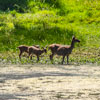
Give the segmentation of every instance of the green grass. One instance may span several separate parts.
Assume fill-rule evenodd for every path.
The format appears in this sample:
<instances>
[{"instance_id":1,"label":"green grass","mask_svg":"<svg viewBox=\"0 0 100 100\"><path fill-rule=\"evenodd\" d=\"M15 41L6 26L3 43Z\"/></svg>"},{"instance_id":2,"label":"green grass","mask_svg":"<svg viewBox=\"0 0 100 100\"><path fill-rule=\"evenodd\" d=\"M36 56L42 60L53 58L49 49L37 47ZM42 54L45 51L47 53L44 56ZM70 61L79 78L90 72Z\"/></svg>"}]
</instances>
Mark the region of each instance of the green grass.
<instances>
[{"instance_id":1,"label":"green grass","mask_svg":"<svg viewBox=\"0 0 100 100\"><path fill-rule=\"evenodd\" d=\"M37 59L35 55L32 60L28 59L27 55L28 56L25 52L23 55L21 61L18 56L19 52L18 51L14 52L8 51L9 52L0 53L0 63L9 64L7 63L12 64L61 64L62 58L63 57L55 55L52 62L51 60L50 62L49 55L51 54L49 50L47 53L48 54L43 54L40 56L40 60L41 61L37 62ZM69 57L69 64L76 65L91 64L100 65L100 48L96 49L98 48L84 48L86 47L80 48L81 47L74 49L72 53ZM64 64L67 64L67 60L65 57L65 61Z\"/></svg>"},{"instance_id":2,"label":"green grass","mask_svg":"<svg viewBox=\"0 0 100 100\"><path fill-rule=\"evenodd\" d=\"M79 39L81 41L80 44L76 44L75 48L75 52L74 50L73 53L70 58L70 62L83 63L100 63L99 59L100 59L98 55L99 55L100 37L100 12L99 14L100 6L100 1L98 0L47 0L29 0L29 2L27 2L27 6L22 6L23 8L19 5L18 6L15 10L13 6L12 9L11 9L4 11L0 10L0 55L1 53L0 59L2 59L7 62L18 63L16 62L21 63L18 59L18 51L17 46L22 45L30 45L37 44L41 46L45 46L50 44L53 43L67 44L69 45L71 41L73 35ZM27 61L26 57L24 60L24 57L22 63L32 63L31 61ZM43 64L44 63L52 63L48 60L49 61L44 60ZM22 8L24 12L20 12L20 8L21 10ZM61 59L55 61L59 63ZM85 51L86 55L83 55ZM46 57L43 58L46 59ZM41 60L40 63L42 63Z\"/></svg>"}]
</instances>

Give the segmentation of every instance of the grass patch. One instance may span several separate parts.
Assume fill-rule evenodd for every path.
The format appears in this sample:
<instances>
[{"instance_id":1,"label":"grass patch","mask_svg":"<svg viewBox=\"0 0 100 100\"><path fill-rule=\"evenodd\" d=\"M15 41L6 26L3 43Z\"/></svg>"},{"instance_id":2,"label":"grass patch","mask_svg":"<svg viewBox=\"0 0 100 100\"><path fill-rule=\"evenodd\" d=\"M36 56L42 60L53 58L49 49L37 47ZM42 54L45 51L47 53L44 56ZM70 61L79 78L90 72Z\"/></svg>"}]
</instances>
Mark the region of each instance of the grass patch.
<instances>
[{"instance_id":1,"label":"grass patch","mask_svg":"<svg viewBox=\"0 0 100 100\"><path fill-rule=\"evenodd\" d=\"M16 48L20 45L30 45L37 44L35 45L45 46L50 44L53 43L67 44L69 45L71 41L73 35L79 39L81 41L80 44L76 44L76 48L70 58L70 62L85 63L99 63L99 57L100 35L100 14L99 12L100 8L100 4L99 0L55 0L28 0L27 2L23 3L23 6L19 5L19 3L15 6L9 9L6 8L6 10L0 9L0 53L1 57L0 58L7 62L11 61L12 63L16 62L21 63L18 59L18 54ZM27 58L23 59L22 63L32 63L26 59ZM38 62L40 63L52 63L48 61L50 60L45 60L43 61ZM59 60L55 58L55 62L59 63L60 61ZM83 55L85 51L86 55ZM43 58L46 59L46 57ZM5 5L7 4L6 2ZM94 54L97 53L96 55Z\"/></svg>"},{"instance_id":2,"label":"grass patch","mask_svg":"<svg viewBox=\"0 0 100 100\"><path fill-rule=\"evenodd\" d=\"M48 64L46 65L51 64L61 64L62 58L63 57L55 55L52 62L51 60L50 62L49 56L51 52L49 51L48 50L47 54L43 54L40 56L40 60L41 61L37 62L37 59L35 55L33 55L33 59L32 60L28 59L27 55L28 56L25 52L23 55L21 61L18 56L19 52L18 51L14 52L9 51L11 52L0 53L0 63L4 63L8 64L6 63L13 64ZM89 49L85 48L86 49L82 48L75 48L72 53L69 57L69 64L76 65L91 64L93 64L100 65L100 48L96 49L98 48L87 48ZM65 61L64 64L67 64L67 60L65 57Z\"/></svg>"}]
</instances>

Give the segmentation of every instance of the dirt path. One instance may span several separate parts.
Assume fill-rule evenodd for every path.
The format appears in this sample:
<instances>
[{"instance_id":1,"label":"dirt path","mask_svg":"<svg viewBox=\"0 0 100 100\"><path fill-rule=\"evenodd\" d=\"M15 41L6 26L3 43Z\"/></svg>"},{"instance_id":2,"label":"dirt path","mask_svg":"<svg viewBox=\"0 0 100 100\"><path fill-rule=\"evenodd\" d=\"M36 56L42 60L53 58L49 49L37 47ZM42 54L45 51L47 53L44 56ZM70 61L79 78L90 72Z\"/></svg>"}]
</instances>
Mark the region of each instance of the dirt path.
<instances>
[{"instance_id":1,"label":"dirt path","mask_svg":"<svg viewBox=\"0 0 100 100\"><path fill-rule=\"evenodd\" d=\"M75 66L69 65L71 66L63 65L22 65L0 65L0 100L100 100L100 66L85 66L87 65L81 66Z\"/></svg>"}]
</instances>

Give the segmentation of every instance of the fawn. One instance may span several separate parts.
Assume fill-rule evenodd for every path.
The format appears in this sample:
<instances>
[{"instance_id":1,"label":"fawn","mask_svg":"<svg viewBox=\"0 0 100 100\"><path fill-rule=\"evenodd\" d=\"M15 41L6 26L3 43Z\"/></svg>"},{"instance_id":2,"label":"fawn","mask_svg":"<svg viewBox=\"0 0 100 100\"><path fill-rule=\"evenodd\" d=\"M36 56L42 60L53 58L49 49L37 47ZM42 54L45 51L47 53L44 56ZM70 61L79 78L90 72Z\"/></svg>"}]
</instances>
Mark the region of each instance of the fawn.
<instances>
[{"instance_id":1,"label":"fawn","mask_svg":"<svg viewBox=\"0 0 100 100\"><path fill-rule=\"evenodd\" d=\"M28 53L28 48L31 46L21 45L17 47L17 49L18 47L20 51L19 56L19 57L21 61L21 56L24 52ZM39 45L32 45L35 47L39 48Z\"/></svg>"},{"instance_id":2,"label":"fawn","mask_svg":"<svg viewBox=\"0 0 100 100\"><path fill-rule=\"evenodd\" d=\"M30 55L32 60L32 54L35 54L37 57L37 61L39 61L39 56L43 53L45 52L46 54L47 52L46 48L41 49L36 47L31 46L28 48L29 56L30 58Z\"/></svg>"}]
</instances>

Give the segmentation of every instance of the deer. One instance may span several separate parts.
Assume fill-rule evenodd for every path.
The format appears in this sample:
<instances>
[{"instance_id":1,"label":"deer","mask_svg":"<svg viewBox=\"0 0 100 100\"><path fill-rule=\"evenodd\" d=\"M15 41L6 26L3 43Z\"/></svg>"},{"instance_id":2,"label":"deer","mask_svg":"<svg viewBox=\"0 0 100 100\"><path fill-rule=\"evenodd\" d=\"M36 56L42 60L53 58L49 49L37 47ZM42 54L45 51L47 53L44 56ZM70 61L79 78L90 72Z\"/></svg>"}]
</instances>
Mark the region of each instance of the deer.
<instances>
[{"instance_id":1,"label":"deer","mask_svg":"<svg viewBox=\"0 0 100 100\"><path fill-rule=\"evenodd\" d=\"M41 49L34 46L30 46L28 49L29 55L30 58L30 55L32 60L32 54L35 54L37 57L37 62L40 60L39 57L41 54L46 53L47 53L47 52L46 48Z\"/></svg>"},{"instance_id":2,"label":"deer","mask_svg":"<svg viewBox=\"0 0 100 100\"><path fill-rule=\"evenodd\" d=\"M20 51L19 56L20 61L21 60L21 56L24 52L28 53L28 48L31 46L21 45L17 47ZM39 45L33 45L33 47L39 48Z\"/></svg>"},{"instance_id":3,"label":"deer","mask_svg":"<svg viewBox=\"0 0 100 100\"><path fill-rule=\"evenodd\" d=\"M50 60L52 60L54 54L56 54L60 56L63 56L62 61L62 65L63 63L66 55L67 57L67 64L69 64L69 56L72 52L73 49L76 42L80 42L80 40L79 40L74 37L72 37L72 40L71 45L60 45L58 48L57 46L55 50L52 46L53 49L50 50L53 51L52 55L49 56L51 57Z\"/></svg>"},{"instance_id":4,"label":"deer","mask_svg":"<svg viewBox=\"0 0 100 100\"><path fill-rule=\"evenodd\" d=\"M57 50L60 46L63 46L60 44L53 44L49 45L49 50L51 50L52 54L50 56L50 60L53 60L53 56L56 54Z\"/></svg>"}]
</instances>

